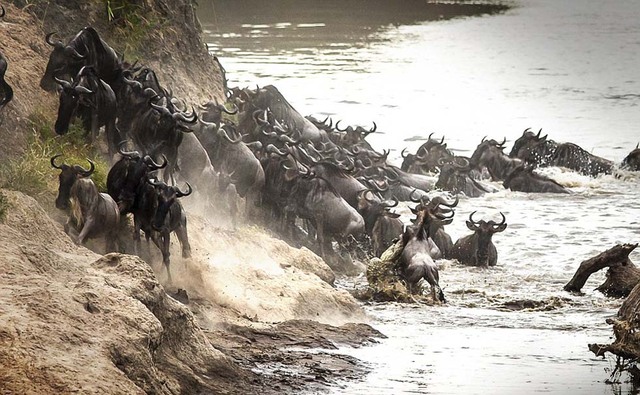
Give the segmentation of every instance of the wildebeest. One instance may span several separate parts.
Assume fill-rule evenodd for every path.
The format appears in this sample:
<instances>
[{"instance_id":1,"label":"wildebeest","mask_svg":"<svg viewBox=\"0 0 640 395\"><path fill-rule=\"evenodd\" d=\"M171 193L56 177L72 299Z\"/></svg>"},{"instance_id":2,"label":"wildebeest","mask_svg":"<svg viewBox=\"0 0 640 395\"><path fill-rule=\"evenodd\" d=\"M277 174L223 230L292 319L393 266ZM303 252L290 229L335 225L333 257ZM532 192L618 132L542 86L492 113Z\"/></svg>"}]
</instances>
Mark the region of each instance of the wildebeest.
<instances>
[{"instance_id":1,"label":"wildebeest","mask_svg":"<svg viewBox=\"0 0 640 395\"><path fill-rule=\"evenodd\" d=\"M170 98L166 97L154 96L150 98L146 97L149 88L133 88L132 92L136 92L135 97L131 98L132 105L128 107L128 112L121 112L118 121L118 128L130 137L136 148L156 158L165 155L169 161L163 175L165 180L173 179L177 168L179 146L182 142L183 133L192 133L190 126L195 124L198 118L195 112L187 113L177 109L172 103ZM135 81L132 86L137 87Z\"/></svg>"},{"instance_id":2,"label":"wildebeest","mask_svg":"<svg viewBox=\"0 0 640 395\"><path fill-rule=\"evenodd\" d=\"M116 97L111 87L97 76L93 67L86 66L81 68L71 83L55 77L56 82L61 86L62 90L60 94L58 114L55 125L55 132L60 135L65 134L73 117L78 116L82 119L84 128L89 134L91 142L96 140L100 127L105 126L105 132L110 158L116 153L118 144L121 140L120 133L116 126L116 116L117 106Z\"/></svg>"},{"instance_id":3,"label":"wildebeest","mask_svg":"<svg viewBox=\"0 0 640 395\"><path fill-rule=\"evenodd\" d=\"M361 215L340 196L327 180L316 176L306 167L302 173L298 176L292 189L288 204L299 218L308 220L315 228L321 256L325 259L329 257L328 252L332 250L330 240L343 241L349 236L357 237L364 233L364 220Z\"/></svg>"},{"instance_id":4,"label":"wildebeest","mask_svg":"<svg viewBox=\"0 0 640 395\"><path fill-rule=\"evenodd\" d=\"M638 144L635 149L630 152L622 161L621 166L622 169L634 171L640 171L640 144Z\"/></svg>"},{"instance_id":5,"label":"wildebeest","mask_svg":"<svg viewBox=\"0 0 640 395\"><path fill-rule=\"evenodd\" d=\"M149 155L142 155L136 151L124 151L123 146L126 142L121 142L119 149L121 159L112 166L107 176L107 189L108 193L117 203L121 214L134 213L141 205L139 201L140 194L139 193L140 189L151 172L164 168L167 164L166 160L161 164L156 163Z\"/></svg>"},{"instance_id":6,"label":"wildebeest","mask_svg":"<svg viewBox=\"0 0 640 395\"><path fill-rule=\"evenodd\" d=\"M403 158L403 162L401 168L402 170L410 173L423 174L434 173L440 166L440 162L445 161L451 161L454 156L447 148L447 144L444 141L444 135L440 141L430 138L433 134L432 132L428 137L426 142L419 147L415 154L405 154L404 148L401 154Z\"/></svg>"},{"instance_id":7,"label":"wildebeest","mask_svg":"<svg viewBox=\"0 0 640 395\"><path fill-rule=\"evenodd\" d=\"M401 276L406 282L410 292L414 292L414 288L419 284L420 280L424 279L431 285L431 293L434 301L446 302L444 295L439 285L439 273L433 258L441 254L437 246L430 237L429 232L431 221L445 221L451 218L452 214L450 210L443 210L437 205L430 205L426 204L421 206L413 225L407 226L402 236L402 239L404 247L399 260Z\"/></svg>"},{"instance_id":8,"label":"wildebeest","mask_svg":"<svg viewBox=\"0 0 640 395\"><path fill-rule=\"evenodd\" d=\"M451 216L445 219L441 219L428 221L428 230L427 230L429 237L436 245L440 252L440 256L433 256L434 259L445 258L450 258L453 242L451 238L444 229L444 226L450 224L453 219L453 211L451 211ZM416 203L420 203L416 207L411 209L412 213L417 214L426 206L427 209L434 210L439 206L443 206L449 209L455 208L459 202L459 198L457 194L453 202L448 202L441 196L437 196L430 200L428 196L420 196L414 192L410 198L410 200Z\"/></svg>"},{"instance_id":9,"label":"wildebeest","mask_svg":"<svg viewBox=\"0 0 640 395\"><path fill-rule=\"evenodd\" d=\"M5 75L8 65L7 60L4 55L0 52L0 95L1 93L0 100L0 109L1 109L12 100L13 96L13 90L11 86L7 83L5 79Z\"/></svg>"},{"instance_id":10,"label":"wildebeest","mask_svg":"<svg viewBox=\"0 0 640 395\"><path fill-rule=\"evenodd\" d=\"M77 165L70 166L66 164L56 165L55 160L62 155L58 154L50 159L51 167L60 170L58 195L55 202L57 208L63 210L69 210L69 217L65 225L65 230L75 243L82 245L87 240L102 236L105 240L107 252L115 251L118 237L118 227L120 216L117 204L108 194L99 192L93 181L89 178L95 169L94 163L89 161L91 167L87 170Z\"/></svg>"},{"instance_id":11,"label":"wildebeest","mask_svg":"<svg viewBox=\"0 0 640 395\"><path fill-rule=\"evenodd\" d=\"M290 132L299 135L300 141L305 142L323 143L331 146L336 145L329 138L328 133L324 130L319 129L310 121L304 117L297 111L293 107L278 90L274 85L268 85L262 88L259 88L253 91L247 89L239 90L237 94L242 97L241 101L238 128L245 134L251 134L256 125L253 115L256 110L265 110L269 109L277 120ZM231 100L238 101L233 96ZM255 136L252 140L259 140Z\"/></svg>"},{"instance_id":12,"label":"wildebeest","mask_svg":"<svg viewBox=\"0 0 640 395\"><path fill-rule=\"evenodd\" d=\"M393 240L399 237L403 232L404 227L403 222L399 219L400 215L389 211L389 209L398 206L398 200L388 201L381 201L378 199L374 199L372 191L364 190L359 193L358 211L363 217L365 224L365 231L371 239L373 246L373 255L379 256L392 244Z\"/></svg>"},{"instance_id":13,"label":"wildebeest","mask_svg":"<svg viewBox=\"0 0 640 395\"><path fill-rule=\"evenodd\" d=\"M193 130L209 156L214 168L231 176L231 180L240 196L246 199L246 213L249 217L254 207L260 205L262 193L265 183L265 174L260 162L249 148L242 142L242 138L238 134L234 124L225 122L218 128L216 124L202 123L202 128Z\"/></svg>"},{"instance_id":14,"label":"wildebeest","mask_svg":"<svg viewBox=\"0 0 640 395\"><path fill-rule=\"evenodd\" d=\"M502 220L499 224L491 220L489 222L482 220L478 221L473 221L473 211L466 222L467 227L475 233L458 239L454 245L452 250L451 257L458 260L462 264L467 265L484 267L495 266L497 262L497 250L491 239L494 233L503 232L507 227L505 215L501 213Z\"/></svg>"},{"instance_id":15,"label":"wildebeest","mask_svg":"<svg viewBox=\"0 0 640 395\"><path fill-rule=\"evenodd\" d=\"M468 197L478 197L483 195L486 193L495 192L495 190L489 186L471 178L470 173L471 169L466 159L456 158L463 163L450 162L442 164L438 180L435 185L439 189L456 193L462 193Z\"/></svg>"},{"instance_id":16,"label":"wildebeest","mask_svg":"<svg viewBox=\"0 0 640 395\"><path fill-rule=\"evenodd\" d=\"M144 204L150 205L142 210L146 213L153 213L153 217L145 216L140 217L141 227L146 236L151 238L160 250L162 254L163 263L166 269L169 284L172 280L170 269L170 234L174 231L182 247L182 258L189 258L191 255L191 249L188 239L186 214L181 204L177 199L183 197L189 196L193 190L187 182L188 191L183 192L177 187L168 185L161 181L147 179L147 183L154 187L151 189L145 188L144 193Z\"/></svg>"},{"instance_id":17,"label":"wildebeest","mask_svg":"<svg viewBox=\"0 0 640 395\"><path fill-rule=\"evenodd\" d=\"M609 160L596 156L588 152L577 145L572 143L558 143L552 140L548 140L547 135L540 137L541 130L535 135L527 129L520 138L517 139L511 152L510 157L519 158L526 162L539 166L556 166L563 167L594 177L600 174L611 174L613 167L613 162Z\"/></svg>"},{"instance_id":18,"label":"wildebeest","mask_svg":"<svg viewBox=\"0 0 640 395\"><path fill-rule=\"evenodd\" d=\"M117 90L114 86L122 72L122 62L114 50L102 40L96 30L92 27L85 27L65 45L60 41L54 42L50 39L55 33L46 34L45 40L53 49L48 61L45 72L40 82L40 88L52 92L56 89L55 77L69 80L74 77L83 66L93 66L98 77Z\"/></svg>"},{"instance_id":19,"label":"wildebeest","mask_svg":"<svg viewBox=\"0 0 640 395\"><path fill-rule=\"evenodd\" d=\"M522 164L511 171L507 176L502 185L507 189L515 191L541 193L569 193L569 191L556 181L543 175L533 172L534 168L532 165L528 165Z\"/></svg>"},{"instance_id":20,"label":"wildebeest","mask_svg":"<svg viewBox=\"0 0 640 395\"><path fill-rule=\"evenodd\" d=\"M500 143L493 139L487 140L484 137L470 158L469 163L472 167L480 171L485 167L494 181L504 180L511 171L522 163L522 160L515 158L511 158L503 152L506 138Z\"/></svg>"}]
</instances>

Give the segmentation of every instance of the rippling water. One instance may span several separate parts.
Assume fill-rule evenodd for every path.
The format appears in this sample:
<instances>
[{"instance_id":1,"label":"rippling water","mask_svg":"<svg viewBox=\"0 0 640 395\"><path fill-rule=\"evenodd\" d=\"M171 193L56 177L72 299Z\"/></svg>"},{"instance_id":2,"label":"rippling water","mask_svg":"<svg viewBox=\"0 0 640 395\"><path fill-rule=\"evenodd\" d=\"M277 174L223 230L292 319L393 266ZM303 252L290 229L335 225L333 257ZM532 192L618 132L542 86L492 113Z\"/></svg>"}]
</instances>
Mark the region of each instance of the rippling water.
<instances>
[{"instance_id":1,"label":"rippling water","mask_svg":"<svg viewBox=\"0 0 640 395\"><path fill-rule=\"evenodd\" d=\"M469 156L484 135L513 142L528 127L541 129L556 141L572 141L595 154L618 162L640 141L640 72L640 2L617 0L521 0L504 12L489 14L490 8L440 6L432 9L404 7L382 10L360 5L386 3L348 0L342 2L214 1L201 4L200 17L211 50L226 68L230 86L275 85L303 115L314 114L365 126L375 120L379 131L368 138L375 148L392 148L392 162L400 163L399 152L406 147L413 151L431 131L444 138L458 154ZM367 306L377 328L390 337L376 346L346 351L371 364L373 371L360 382L344 384L336 393L366 393L503 394L539 392L563 394L631 393L628 385L605 385L613 362L595 358L587 349L587 343L610 343L612 331L604 319L616 313L621 301L607 299L592 290L603 281L604 272L593 276L584 288L585 296L574 296L561 291L582 261L618 243L639 241L638 176L589 178L557 168L544 171L571 189L572 195L535 195L502 190L478 199L461 199L453 224L447 229L454 240L469 233L463 221L474 210L477 217L499 219L499 211L505 214L509 227L493 237L499 253L498 267L486 270L464 267L449 261L440 261L440 279L449 303L441 307L376 304ZM544 302L549 308L514 312L504 308L505 303L525 299ZM450 18L453 12L468 15L478 11L483 16Z\"/></svg>"}]
</instances>

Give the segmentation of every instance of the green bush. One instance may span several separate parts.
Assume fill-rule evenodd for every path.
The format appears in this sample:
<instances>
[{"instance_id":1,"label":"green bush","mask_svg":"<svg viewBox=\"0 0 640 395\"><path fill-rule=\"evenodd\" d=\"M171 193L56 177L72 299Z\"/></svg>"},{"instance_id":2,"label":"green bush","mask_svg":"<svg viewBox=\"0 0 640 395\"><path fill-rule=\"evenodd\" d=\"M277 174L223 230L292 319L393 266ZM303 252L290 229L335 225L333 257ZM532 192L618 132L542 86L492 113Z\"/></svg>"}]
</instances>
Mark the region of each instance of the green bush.
<instances>
[{"instance_id":1,"label":"green bush","mask_svg":"<svg viewBox=\"0 0 640 395\"><path fill-rule=\"evenodd\" d=\"M125 56L131 58L138 58L141 49L141 45L148 40L148 36L153 33L159 31L155 28L161 23L155 14L146 8L143 1L139 0L103 0L105 5L108 20L113 29L114 37L116 46L120 48Z\"/></svg>"},{"instance_id":2,"label":"green bush","mask_svg":"<svg viewBox=\"0 0 640 395\"><path fill-rule=\"evenodd\" d=\"M51 167L50 158L58 153L64 155L57 160L70 165L78 164L86 168L90 167L86 159L91 159L95 164L95 171L91 177L100 191L106 191L106 177L108 173L109 166L95 147L86 143L82 127L78 124L72 124L67 134L58 137L53 130L53 120L50 114L37 110L29 116L32 134L29 138L27 149L21 157L4 164L0 171L0 187L20 191L36 198L41 198L57 194L59 171Z\"/></svg>"}]
</instances>

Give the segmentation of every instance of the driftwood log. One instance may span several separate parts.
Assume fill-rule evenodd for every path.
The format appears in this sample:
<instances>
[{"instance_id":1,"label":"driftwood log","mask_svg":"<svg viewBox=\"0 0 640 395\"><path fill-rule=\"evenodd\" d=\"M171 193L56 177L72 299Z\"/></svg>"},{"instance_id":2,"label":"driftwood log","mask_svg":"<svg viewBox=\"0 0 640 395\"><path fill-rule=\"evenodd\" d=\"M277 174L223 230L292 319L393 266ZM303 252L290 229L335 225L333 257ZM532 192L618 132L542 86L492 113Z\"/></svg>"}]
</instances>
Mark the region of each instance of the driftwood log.
<instances>
[{"instance_id":1,"label":"driftwood log","mask_svg":"<svg viewBox=\"0 0 640 395\"><path fill-rule=\"evenodd\" d=\"M613 326L615 341L611 344L589 344L588 347L595 355L604 357L607 352L614 354L617 358L616 366L614 372L618 374L627 371L635 386L640 385L640 370L637 363L640 359L640 283L632 290L627 298L623 303L616 317L605 321Z\"/></svg>"},{"instance_id":2,"label":"driftwood log","mask_svg":"<svg viewBox=\"0 0 640 395\"><path fill-rule=\"evenodd\" d=\"M604 268L608 267L605 282L596 289L609 297L626 297L640 281L640 269L629 259L629 255L639 244L619 244L595 256L582 262L571 280L564 286L564 290L571 292L580 292L585 283L592 274Z\"/></svg>"}]
</instances>

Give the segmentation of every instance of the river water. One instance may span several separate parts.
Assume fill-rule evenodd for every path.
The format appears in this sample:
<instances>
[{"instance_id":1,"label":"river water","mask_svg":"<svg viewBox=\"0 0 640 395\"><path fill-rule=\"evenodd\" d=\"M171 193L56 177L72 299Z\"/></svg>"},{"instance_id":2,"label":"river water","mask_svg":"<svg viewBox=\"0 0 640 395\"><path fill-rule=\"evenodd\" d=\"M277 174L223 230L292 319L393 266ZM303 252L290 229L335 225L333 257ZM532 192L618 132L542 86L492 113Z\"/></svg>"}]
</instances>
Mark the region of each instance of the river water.
<instances>
[{"instance_id":1,"label":"river water","mask_svg":"<svg viewBox=\"0 0 640 395\"><path fill-rule=\"evenodd\" d=\"M392 149L391 161L399 165L402 148L414 151L432 131L459 155L470 155L484 135L497 139L507 138L507 151L525 128L542 129L555 141L573 141L592 153L618 162L640 142L640 23L640 3L632 0L517 0L505 11L492 13L492 7L447 5L427 6L425 2L363 1L201 1L199 14L210 50L225 67L230 86L275 85L300 113L368 127L375 120L379 131L367 137L374 147ZM376 328L389 337L375 346L342 350L368 363L373 371L359 381L344 383L334 393L525 394L625 394L634 392L628 383L606 384L614 364L612 359L595 358L587 349L587 343L611 343L613 330L604 321L618 311L621 301L608 299L593 290L604 280L604 272L592 276L579 297L562 291L581 262L619 243L635 243L640 238L638 188L639 177L633 174L592 178L555 168L543 171L571 189L571 195L528 194L502 190L475 199L461 198L453 224L446 228L454 240L469 233L463 221L475 210L474 218L499 219L499 211L505 214L509 228L493 237L499 253L498 266L487 270L464 267L452 261L440 261L440 279L449 303L443 306L373 304L365 306ZM519 300L539 301L545 307L516 311L507 310L504 305ZM638 262L636 251L630 257Z\"/></svg>"}]
</instances>

